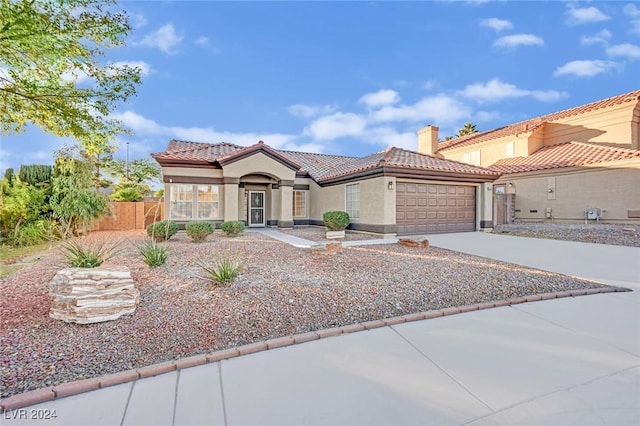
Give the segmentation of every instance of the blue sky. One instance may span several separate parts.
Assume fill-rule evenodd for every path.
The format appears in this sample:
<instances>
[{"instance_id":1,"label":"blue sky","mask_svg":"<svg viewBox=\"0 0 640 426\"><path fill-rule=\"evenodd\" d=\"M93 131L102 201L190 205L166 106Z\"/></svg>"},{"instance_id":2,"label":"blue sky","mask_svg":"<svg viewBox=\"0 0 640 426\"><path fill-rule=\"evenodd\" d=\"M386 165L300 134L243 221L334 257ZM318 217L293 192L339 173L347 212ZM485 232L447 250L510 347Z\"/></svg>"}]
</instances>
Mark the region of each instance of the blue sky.
<instances>
[{"instance_id":1,"label":"blue sky","mask_svg":"<svg viewBox=\"0 0 640 426\"><path fill-rule=\"evenodd\" d=\"M640 2L518 2L496 1L377 2L124 2L117 5L128 12L136 28L125 47L109 52L108 61L134 63L143 70L144 79L137 96L114 112L132 131L132 136L118 138L122 158L128 141L131 159L163 150L170 139L250 145L261 139L275 148L361 156L393 146L416 149L416 131L427 124L439 125L441 137L454 134L465 122L474 122L479 130L487 130L640 88ZM52 163L54 149L73 142L31 129L24 134L2 138L0 170L22 164Z\"/></svg>"}]
</instances>

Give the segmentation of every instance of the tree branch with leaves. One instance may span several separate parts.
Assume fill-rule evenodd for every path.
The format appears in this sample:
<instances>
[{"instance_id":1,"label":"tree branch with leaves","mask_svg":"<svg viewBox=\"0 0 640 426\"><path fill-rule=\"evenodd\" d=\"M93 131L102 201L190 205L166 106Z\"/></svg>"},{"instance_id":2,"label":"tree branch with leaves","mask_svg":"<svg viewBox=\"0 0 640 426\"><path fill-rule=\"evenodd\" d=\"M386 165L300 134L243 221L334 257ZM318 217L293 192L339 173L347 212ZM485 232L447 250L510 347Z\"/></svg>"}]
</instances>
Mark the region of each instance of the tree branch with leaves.
<instances>
[{"instance_id":1,"label":"tree branch with leaves","mask_svg":"<svg viewBox=\"0 0 640 426\"><path fill-rule=\"evenodd\" d=\"M91 155L106 151L115 136L127 132L121 122L108 116L120 104L136 94L136 87L141 81L140 68L103 62L106 50L125 44L125 39L132 29L125 11L114 11L115 0L36 0L26 1L0 0L0 135L8 135L23 132L31 124L56 135L75 138Z\"/></svg>"}]
</instances>

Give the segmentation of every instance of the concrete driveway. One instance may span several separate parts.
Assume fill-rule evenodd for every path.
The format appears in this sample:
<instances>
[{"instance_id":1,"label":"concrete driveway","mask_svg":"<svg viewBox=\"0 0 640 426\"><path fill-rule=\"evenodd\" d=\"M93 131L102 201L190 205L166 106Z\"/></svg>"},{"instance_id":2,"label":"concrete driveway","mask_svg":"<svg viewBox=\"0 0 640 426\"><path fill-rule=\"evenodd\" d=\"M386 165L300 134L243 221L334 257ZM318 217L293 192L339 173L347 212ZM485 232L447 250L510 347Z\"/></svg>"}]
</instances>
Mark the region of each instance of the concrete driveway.
<instances>
[{"instance_id":1,"label":"concrete driveway","mask_svg":"<svg viewBox=\"0 0 640 426\"><path fill-rule=\"evenodd\" d=\"M565 298L503 307L389 326L251 354L85 393L1 414L0 424L44 424L35 417L55 411L56 417L45 424L79 425L158 425L217 424L240 425L504 425L640 425L640 291ZM428 236L433 245L611 283L638 286L638 264L627 260L640 259L640 249L622 248L474 233Z\"/></svg>"}]
</instances>

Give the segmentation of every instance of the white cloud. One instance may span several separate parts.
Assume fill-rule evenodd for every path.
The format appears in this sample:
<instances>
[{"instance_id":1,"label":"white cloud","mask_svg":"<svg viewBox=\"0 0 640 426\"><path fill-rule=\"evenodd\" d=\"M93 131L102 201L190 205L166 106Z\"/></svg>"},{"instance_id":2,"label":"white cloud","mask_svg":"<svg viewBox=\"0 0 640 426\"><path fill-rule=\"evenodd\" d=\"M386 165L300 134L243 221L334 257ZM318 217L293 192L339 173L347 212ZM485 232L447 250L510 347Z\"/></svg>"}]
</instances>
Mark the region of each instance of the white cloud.
<instances>
[{"instance_id":1,"label":"white cloud","mask_svg":"<svg viewBox=\"0 0 640 426\"><path fill-rule=\"evenodd\" d=\"M611 18L602 12L598 8L591 6L589 7L579 8L571 6L566 10L567 19L566 22L569 25L578 25L582 24L599 22L608 20Z\"/></svg>"},{"instance_id":2,"label":"white cloud","mask_svg":"<svg viewBox=\"0 0 640 426\"><path fill-rule=\"evenodd\" d=\"M183 36L176 33L174 26L170 23L161 27L157 30L148 34L139 42L134 43L134 44L148 47L157 48L166 53L170 54L175 52L174 48L180 44L183 39Z\"/></svg>"},{"instance_id":3,"label":"white cloud","mask_svg":"<svg viewBox=\"0 0 640 426\"><path fill-rule=\"evenodd\" d=\"M287 109L289 113L297 117L308 119L317 116L334 112L337 108L332 105L325 105L321 106L317 105L312 105L296 104L288 107Z\"/></svg>"},{"instance_id":4,"label":"white cloud","mask_svg":"<svg viewBox=\"0 0 640 426\"><path fill-rule=\"evenodd\" d=\"M436 88L437 86L437 82L434 80L428 80L422 84L422 88L425 90L432 90Z\"/></svg>"},{"instance_id":5,"label":"white cloud","mask_svg":"<svg viewBox=\"0 0 640 426\"><path fill-rule=\"evenodd\" d=\"M242 133L222 132L218 131L211 127L202 128L198 127L164 126L133 111L126 111L121 113L112 114L112 117L121 120L127 127L131 129L136 137L141 136L161 136L167 138L174 138L192 141L197 141L215 143L223 141L245 146L252 145L262 140L269 145L275 148L279 148L283 146L295 146L293 142L295 135L276 133Z\"/></svg>"},{"instance_id":6,"label":"white cloud","mask_svg":"<svg viewBox=\"0 0 640 426\"><path fill-rule=\"evenodd\" d=\"M136 13L131 16L129 21L132 27L136 29L141 28L147 25L148 21L145 16L139 13Z\"/></svg>"},{"instance_id":7,"label":"white cloud","mask_svg":"<svg viewBox=\"0 0 640 426\"><path fill-rule=\"evenodd\" d=\"M363 104L369 108L375 108L395 104L400 101L399 93L393 90L383 89L373 93L369 93L362 96L358 101L358 103Z\"/></svg>"},{"instance_id":8,"label":"white cloud","mask_svg":"<svg viewBox=\"0 0 640 426\"><path fill-rule=\"evenodd\" d=\"M612 35L610 31L604 29L592 36L582 36L580 39L580 43L584 45L588 45L602 43L600 44L607 45Z\"/></svg>"},{"instance_id":9,"label":"white cloud","mask_svg":"<svg viewBox=\"0 0 640 426\"><path fill-rule=\"evenodd\" d=\"M608 72L616 68L617 64L611 61L597 60L575 60L567 63L557 68L554 72L554 76L565 76L588 77L592 77L599 74Z\"/></svg>"},{"instance_id":10,"label":"white cloud","mask_svg":"<svg viewBox=\"0 0 640 426\"><path fill-rule=\"evenodd\" d=\"M511 83L502 82L499 78L495 78L486 83L476 83L466 86L463 90L458 92L461 96L475 100L479 102L492 102L499 101L503 99L512 98L530 97L543 102L560 100L568 95L566 93L553 90L546 91L521 89Z\"/></svg>"},{"instance_id":11,"label":"white cloud","mask_svg":"<svg viewBox=\"0 0 640 426\"><path fill-rule=\"evenodd\" d=\"M143 61L119 61L111 64L115 66L120 67L127 66L131 68L139 68L141 76L145 77L149 75L152 70L151 65Z\"/></svg>"},{"instance_id":12,"label":"white cloud","mask_svg":"<svg viewBox=\"0 0 640 426\"><path fill-rule=\"evenodd\" d=\"M305 134L309 135L316 140L330 140L342 137L357 137L361 136L365 129L367 122L365 118L360 115L353 113L348 113L338 112L331 115L321 117L312 122L305 130Z\"/></svg>"},{"instance_id":13,"label":"white cloud","mask_svg":"<svg viewBox=\"0 0 640 426\"><path fill-rule=\"evenodd\" d=\"M383 146L387 148L392 147L402 148L415 151L417 147L417 137L416 132L400 132L393 128L386 126L376 127L369 129L364 133L363 138L364 141L370 143Z\"/></svg>"},{"instance_id":14,"label":"white cloud","mask_svg":"<svg viewBox=\"0 0 640 426\"><path fill-rule=\"evenodd\" d=\"M387 106L371 113L370 119L374 122L384 122L399 121L418 122L423 121L427 122L446 123L456 122L469 117L471 113L468 107L452 97L444 94L439 94L432 96L423 98L412 105Z\"/></svg>"},{"instance_id":15,"label":"white cloud","mask_svg":"<svg viewBox=\"0 0 640 426\"><path fill-rule=\"evenodd\" d=\"M635 4L629 3L630 4L626 4L623 10L625 14L626 15L630 17L640 17L640 10Z\"/></svg>"},{"instance_id":16,"label":"white cloud","mask_svg":"<svg viewBox=\"0 0 640 426\"><path fill-rule=\"evenodd\" d=\"M608 56L620 56L625 57L631 60L640 59L640 47L629 43L624 43L626 44L621 44L612 46L607 48L606 52Z\"/></svg>"},{"instance_id":17,"label":"white cloud","mask_svg":"<svg viewBox=\"0 0 640 426\"><path fill-rule=\"evenodd\" d=\"M195 43L199 45L204 46L208 45L209 41L209 38L205 36L199 36L195 41Z\"/></svg>"},{"instance_id":18,"label":"white cloud","mask_svg":"<svg viewBox=\"0 0 640 426\"><path fill-rule=\"evenodd\" d=\"M486 27L494 29L496 32L500 32L504 30L508 30L513 28L513 24L510 21L497 18L489 18L481 21L480 25Z\"/></svg>"},{"instance_id":19,"label":"white cloud","mask_svg":"<svg viewBox=\"0 0 640 426\"><path fill-rule=\"evenodd\" d=\"M501 37L496 40L493 45L500 48L514 48L520 46L530 46L537 45L541 46L544 45L544 40L541 38L532 34L515 34Z\"/></svg>"}]
</instances>

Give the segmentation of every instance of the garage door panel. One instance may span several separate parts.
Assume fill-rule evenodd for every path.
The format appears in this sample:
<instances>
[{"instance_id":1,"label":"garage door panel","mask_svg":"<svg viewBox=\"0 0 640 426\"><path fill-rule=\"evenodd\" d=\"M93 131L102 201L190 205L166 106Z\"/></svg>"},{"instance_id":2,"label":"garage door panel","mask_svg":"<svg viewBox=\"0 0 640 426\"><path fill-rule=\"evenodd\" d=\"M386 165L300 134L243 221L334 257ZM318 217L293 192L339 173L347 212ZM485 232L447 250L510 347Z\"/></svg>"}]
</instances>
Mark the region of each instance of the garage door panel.
<instances>
[{"instance_id":1,"label":"garage door panel","mask_svg":"<svg viewBox=\"0 0 640 426\"><path fill-rule=\"evenodd\" d=\"M450 232L475 231L475 187L462 185L400 183L396 187L396 217L398 234L442 233Z\"/></svg>"}]
</instances>

